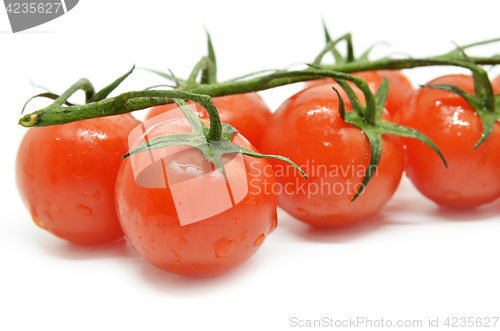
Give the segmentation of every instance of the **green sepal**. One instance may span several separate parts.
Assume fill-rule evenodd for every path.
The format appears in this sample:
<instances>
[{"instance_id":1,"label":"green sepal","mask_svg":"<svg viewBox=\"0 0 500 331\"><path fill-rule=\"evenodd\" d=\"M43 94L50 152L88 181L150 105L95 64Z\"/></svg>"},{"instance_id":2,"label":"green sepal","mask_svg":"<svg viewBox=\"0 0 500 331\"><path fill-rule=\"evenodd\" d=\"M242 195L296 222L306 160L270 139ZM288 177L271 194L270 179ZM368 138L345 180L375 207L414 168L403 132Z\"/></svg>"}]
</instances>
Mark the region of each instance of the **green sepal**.
<instances>
[{"instance_id":1,"label":"green sepal","mask_svg":"<svg viewBox=\"0 0 500 331\"><path fill-rule=\"evenodd\" d=\"M476 66L475 70L471 70L473 75L474 83L475 94L478 98L482 100L487 100L488 96L493 94L491 84L488 77L487 73L482 69ZM468 56L465 52L463 48L458 45L459 44L454 43L456 47L458 52L460 53L463 58L464 62L468 63L475 66L475 64ZM494 105L491 99L490 104L490 108Z\"/></svg>"},{"instance_id":2,"label":"green sepal","mask_svg":"<svg viewBox=\"0 0 500 331\"><path fill-rule=\"evenodd\" d=\"M306 173L295 163L289 159L285 157L278 155L260 154L260 153L249 150L248 149L240 148L240 153L249 156L256 158L272 158L286 162L290 164L295 168L307 179L308 179L308 177Z\"/></svg>"},{"instance_id":3,"label":"green sepal","mask_svg":"<svg viewBox=\"0 0 500 331\"><path fill-rule=\"evenodd\" d=\"M424 143L436 152L443 162L447 169L447 163L444 157L435 143L428 137L424 134L417 130L412 128L399 125L383 120L378 122L378 129L380 133L385 134L391 134L403 137L409 138L413 138L421 141Z\"/></svg>"},{"instance_id":4,"label":"green sepal","mask_svg":"<svg viewBox=\"0 0 500 331\"><path fill-rule=\"evenodd\" d=\"M45 92L34 96L27 100L22 109L21 114L23 114L26 107L30 101L34 99L39 97L43 97L48 98L53 100L57 100L60 96L56 94L49 92ZM75 105L71 103L66 100L64 103L65 104L69 106L73 106Z\"/></svg>"},{"instance_id":5,"label":"green sepal","mask_svg":"<svg viewBox=\"0 0 500 331\"><path fill-rule=\"evenodd\" d=\"M191 108L183 99L176 99L178 98L174 99L174 100L177 105L181 110L188 121L192 129L192 133L197 134L197 135L201 134L206 137L207 134L208 136L208 126L206 132L205 129L206 125L203 122L198 116Z\"/></svg>"},{"instance_id":6,"label":"green sepal","mask_svg":"<svg viewBox=\"0 0 500 331\"><path fill-rule=\"evenodd\" d=\"M354 111L345 112L340 106L342 102L339 102L339 113L344 112L344 122L355 126L361 129L369 140L370 146L370 162L363 179L360 187L351 201L353 201L363 192L378 168L382 151L382 134L388 134L419 139L433 149L440 157L443 161L446 168L447 166L446 161L436 145L426 136L417 130L398 125L381 119L383 110L389 89L389 83L385 77L374 98L375 102L372 107L359 106L360 101L347 83L342 80L336 80L342 87L350 99ZM343 97L336 91L340 101Z\"/></svg>"},{"instance_id":7,"label":"green sepal","mask_svg":"<svg viewBox=\"0 0 500 331\"><path fill-rule=\"evenodd\" d=\"M335 49L336 44L342 40L346 40L347 44L347 62L351 62L354 60L352 44L351 39L351 35L352 34L348 33L343 36L335 40L330 40L327 44L314 60L313 64L318 65L320 64L322 59L326 53L330 51L335 55L334 49Z\"/></svg>"},{"instance_id":8,"label":"green sepal","mask_svg":"<svg viewBox=\"0 0 500 331\"><path fill-rule=\"evenodd\" d=\"M480 139L474 147L474 150L480 146L492 133L495 122L500 119L500 101L499 94L495 95L493 94L492 90L488 92L488 88L485 89L488 96L485 98L481 98L477 93L478 89L475 88L476 93L472 94L468 93L456 86L443 84L441 85L421 85L421 87L431 88L443 90L456 94L465 99L477 112L481 120L483 127L483 131ZM482 85L481 81L475 79L475 85ZM491 88L491 84L488 79L488 86ZM493 102L493 106L491 106L491 99Z\"/></svg>"},{"instance_id":9,"label":"green sepal","mask_svg":"<svg viewBox=\"0 0 500 331\"><path fill-rule=\"evenodd\" d=\"M87 99L87 103L103 100L131 74L135 68L135 64L127 73L117 79L113 82L96 93L88 100Z\"/></svg>"},{"instance_id":10,"label":"green sepal","mask_svg":"<svg viewBox=\"0 0 500 331\"><path fill-rule=\"evenodd\" d=\"M208 127L203 123L192 109L181 99L174 98L174 100L181 109L191 125L192 132L188 134L181 134L167 135L154 138L143 143L130 151L121 158L123 160L132 155L142 152L157 149L176 146L189 146L199 149L203 154L206 159L213 163L216 168L223 174L225 174L221 160L224 155L229 154L242 154L256 158L273 158L284 161L290 164L300 171L303 176L308 180L308 177L300 167L292 161L285 157L276 155L267 155L245 149L231 142L231 140L237 131L234 127L226 123L222 124L221 140L213 141L208 141Z\"/></svg>"},{"instance_id":11,"label":"green sepal","mask_svg":"<svg viewBox=\"0 0 500 331\"><path fill-rule=\"evenodd\" d=\"M229 124L227 123L222 123L222 129L221 140L224 141L231 141L235 133L239 132L238 130Z\"/></svg>"},{"instance_id":12,"label":"green sepal","mask_svg":"<svg viewBox=\"0 0 500 331\"><path fill-rule=\"evenodd\" d=\"M217 82L217 67L216 58L213 46L211 39L211 37L207 30L205 29L207 37L207 44L209 64L207 66L206 70L203 70L202 73L201 83L204 84L216 84Z\"/></svg>"},{"instance_id":13,"label":"green sepal","mask_svg":"<svg viewBox=\"0 0 500 331\"><path fill-rule=\"evenodd\" d=\"M375 95L376 108L376 112L375 119L377 120L381 120L389 91L390 84L387 78L385 77L384 76L382 82L377 91Z\"/></svg>"},{"instance_id":14,"label":"green sepal","mask_svg":"<svg viewBox=\"0 0 500 331\"><path fill-rule=\"evenodd\" d=\"M493 131L494 126L495 122L499 119L499 114L495 113L490 113L492 112L482 110L478 111L476 110L478 113L480 117L483 127L483 131L480 139L476 144L474 147L474 150L480 146L491 134Z\"/></svg>"},{"instance_id":15,"label":"green sepal","mask_svg":"<svg viewBox=\"0 0 500 331\"><path fill-rule=\"evenodd\" d=\"M366 119L367 115L367 111L366 106L362 104L358 98L353 90L346 81L339 79L334 80L341 86L347 95L350 101L354 111L355 111L360 114L360 115ZM339 100L342 99L339 94ZM340 102L339 105L340 107Z\"/></svg>"},{"instance_id":16,"label":"green sepal","mask_svg":"<svg viewBox=\"0 0 500 331\"><path fill-rule=\"evenodd\" d=\"M454 85L442 84L438 84L436 85L419 85L423 88L429 88L442 90L450 92L458 95L465 99L469 104L475 108L477 108L474 106L479 106L479 102L475 96Z\"/></svg>"},{"instance_id":17,"label":"green sepal","mask_svg":"<svg viewBox=\"0 0 500 331\"><path fill-rule=\"evenodd\" d=\"M345 63L345 61L344 57L340 54L334 46L332 49L331 47L331 51L334 57L336 65L337 64L341 64ZM327 28L324 20L322 20L325 37L326 44L328 44L331 40L331 38Z\"/></svg>"},{"instance_id":18,"label":"green sepal","mask_svg":"<svg viewBox=\"0 0 500 331\"><path fill-rule=\"evenodd\" d=\"M336 93L338 97L339 101L339 113L341 118L345 121L345 104L343 99L340 95L340 94L336 88L332 86L332 88Z\"/></svg>"},{"instance_id":19,"label":"green sepal","mask_svg":"<svg viewBox=\"0 0 500 331\"><path fill-rule=\"evenodd\" d=\"M168 147L177 146L186 146L197 147L200 142L193 138L193 134L176 134L172 135L169 135L158 137L151 139L131 150L129 152L122 156L121 161L132 155L142 152L157 149Z\"/></svg>"}]
</instances>

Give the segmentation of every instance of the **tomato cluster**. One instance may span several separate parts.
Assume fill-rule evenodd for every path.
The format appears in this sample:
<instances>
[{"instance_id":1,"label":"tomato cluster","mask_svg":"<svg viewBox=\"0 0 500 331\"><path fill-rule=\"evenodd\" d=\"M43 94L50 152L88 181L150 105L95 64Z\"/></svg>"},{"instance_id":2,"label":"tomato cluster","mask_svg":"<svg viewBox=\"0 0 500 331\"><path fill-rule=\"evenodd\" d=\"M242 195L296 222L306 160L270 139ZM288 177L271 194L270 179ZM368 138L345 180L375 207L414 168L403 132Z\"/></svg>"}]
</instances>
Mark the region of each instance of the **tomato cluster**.
<instances>
[{"instance_id":1,"label":"tomato cluster","mask_svg":"<svg viewBox=\"0 0 500 331\"><path fill-rule=\"evenodd\" d=\"M179 144L166 144L134 154L129 151L144 145L156 145L161 137L185 137L195 130L192 119L176 111L177 105L169 104L153 107L142 123L129 114L89 119L61 125L29 129L20 146L16 163L16 175L19 192L34 221L39 227L75 244L88 245L107 243L124 237L150 263L169 272L190 276L213 276L235 268L253 255L276 227L278 206L297 219L313 226L334 228L352 225L376 215L395 193L404 172L422 194L441 206L451 208L473 208L500 198L500 124L495 121L491 132L486 138L486 123L467 98L477 92L477 76L453 75L436 78L416 91L400 70L379 70L353 73L369 87L362 91L358 85L328 78L308 81L304 90L288 98L273 114L256 92L212 98L219 115L230 135L219 141L206 141L208 154L191 141ZM189 102L202 133L210 130L209 113L210 105ZM370 96L379 103L372 117L361 112L362 124L345 119L368 107ZM238 154L233 148L217 155L216 143L226 143L246 150L248 154ZM282 162L283 158L263 159L283 155L294 161L309 175L307 179L292 165ZM500 76L491 82L492 93L500 92ZM377 159L375 147L382 150ZM380 134L378 146L375 134Z\"/></svg>"}]
</instances>

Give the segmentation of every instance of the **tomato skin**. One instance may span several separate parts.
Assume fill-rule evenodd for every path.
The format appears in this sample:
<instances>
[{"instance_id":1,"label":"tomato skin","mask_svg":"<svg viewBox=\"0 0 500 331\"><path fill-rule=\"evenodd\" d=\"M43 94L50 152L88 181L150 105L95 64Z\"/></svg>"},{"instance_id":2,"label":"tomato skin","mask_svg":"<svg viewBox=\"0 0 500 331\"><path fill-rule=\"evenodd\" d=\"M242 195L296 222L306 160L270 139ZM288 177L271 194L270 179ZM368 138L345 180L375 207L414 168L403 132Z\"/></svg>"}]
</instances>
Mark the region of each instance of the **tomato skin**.
<instances>
[{"instance_id":1,"label":"tomato skin","mask_svg":"<svg viewBox=\"0 0 500 331\"><path fill-rule=\"evenodd\" d=\"M360 77L366 80L372 92L376 93L385 76L390 84L390 88L385 107L389 112L393 118L393 122L399 122L400 114L403 107L410 98L411 98L415 91L412 85L406 76L399 70L378 70L374 71L368 71L352 73L352 75ZM310 87L319 84L330 83L334 80L329 78L325 80L316 80L307 82L306 86Z\"/></svg>"},{"instance_id":2,"label":"tomato skin","mask_svg":"<svg viewBox=\"0 0 500 331\"><path fill-rule=\"evenodd\" d=\"M259 95L255 93L248 93L211 98L219 113L222 122L231 124L246 138L247 138L254 147L259 148L263 132L272 114L270 110ZM146 116L146 120L150 119L169 110L177 108L176 104L169 104L160 106L153 107ZM208 112L200 105L196 103L197 112L198 116L203 119L208 119Z\"/></svg>"},{"instance_id":3,"label":"tomato skin","mask_svg":"<svg viewBox=\"0 0 500 331\"><path fill-rule=\"evenodd\" d=\"M276 180L284 190L278 195L279 206L291 215L301 221L317 227L340 227L354 224L375 215L392 197L400 181L404 168L404 161L402 140L397 136L383 135L383 150L378 170L362 194L354 202L350 202L357 190L353 187L362 181L370 160L370 146L367 138L360 129L344 122L338 112L338 99L330 84L322 84L301 91L284 102L274 114L264 134L261 147L263 153L286 155L304 169L310 178L308 182L295 172L271 160L274 168ZM343 91L339 90L345 101L347 112L353 109ZM359 99L363 100L362 94L357 92ZM306 186L304 190L299 189L301 185ZM319 191L313 195L316 186ZM388 120L387 112L383 117ZM308 191L307 185L313 185ZM320 187L324 188L322 193Z\"/></svg>"},{"instance_id":4,"label":"tomato skin","mask_svg":"<svg viewBox=\"0 0 500 331\"><path fill-rule=\"evenodd\" d=\"M277 227L277 197L269 188L275 183L271 167L266 160L242 156L247 170L244 175L252 186L243 200L225 211L197 222L181 226L175 202L200 203L194 200L192 191L185 192L174 200L169 178L167 188L150 188L140 186L134 178L131 156L122 162L116 183L116 205L121 225L129 242L147 261L159 268L177 274L195 277L209 277L223 273L238 266L252 256L260 247L264 240ZM186 119L178 118L163 123L148 135L149 140L159 135L191 132ZM174 164L184 167L197 168L208 161L196 150L199 154L182 159L174 158ZM245 148L253 149L249 142L239 134L235 134L233 142ZM215 193L206 187L199 187L200 191L206 190L207 196ZM158 181L164 180L163 176L157 176L151 180ZM164 155L169 156L172 152L167 148Z\"/></svg>"},{"instance_id":5,"label":"tomato skin","mask_svg":"<svg viewBox=\"0 0 500 331\"><path fill-rule=\"evenodd\" d=\"M114 207L114 184L120 163L121 156L128 151L128 133L140 123L130 115L130 114L80 121L62 125L28 129L21 143L16 159L16 179L19 192L35 223L40 227L47 230L57 236L73 243L86 245L110 242L123 236Z\"/></svg>"},{"instance_id":6,"label":"tomato skin","mask_svg":"<svg viewBox=\"0 0 500 331\"><path fill-rule=\"evenodd\" d=\"M493 88L497 90L498 92L500 89L500 75L498 76L494 79L491 81Z\"/></svg>"},{"instance_id":7,"label":"tomato skin","mask_svg":"<svg viewBox=\"0 0 500 331\"><path fill-rule=\"evenodd\" d=\"M453 93L429 88L420 88L409 102L402 117L402 124L415 128L425 134L434 141L444 156L448 164L447 170L437 155L426 146L415 140L406 140L407 167L407 175L420 192L439 205L458 209L475 207L494 200L500 196L500 173L498 169L500 162L500 124L495 122L493 132L487 140L475 150L473 148L482 136L483 127L479 116L473 108L461 97ZM448 75L433 80L426 84L449 84L457 86L470 93L474 92L473 77L465 75Z\"/></svg>"}]
</instances>

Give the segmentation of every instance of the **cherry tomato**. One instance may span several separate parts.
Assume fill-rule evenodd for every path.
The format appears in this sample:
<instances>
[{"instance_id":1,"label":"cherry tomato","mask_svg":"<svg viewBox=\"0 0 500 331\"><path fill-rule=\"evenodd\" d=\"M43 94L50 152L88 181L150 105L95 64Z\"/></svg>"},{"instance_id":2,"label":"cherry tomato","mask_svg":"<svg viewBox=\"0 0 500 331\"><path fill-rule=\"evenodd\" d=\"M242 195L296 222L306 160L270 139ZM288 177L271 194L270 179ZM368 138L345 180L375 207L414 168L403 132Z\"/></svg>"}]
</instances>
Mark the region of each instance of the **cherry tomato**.
<instances>
[{"instance_id":1,"label":"cherry tomato","mask_svg":"<svg viewBox=\"0 0 500 331\"><path fill-rule=\"evenodd\" d=\"M145 152L132 155L122 162L116 183L116 203L120 222L127 238L136 250L148 261L157 267L170 272L187 276L204 277L220 274L236 267L248 259L258 250L265 239L277 227L277 197L270 189L274 184L272 168L266 160L239 155L243 168L229 170L225 165L227 180L197 149L181 146L156 149L155 162L151 163L150 154ZM168 134L188 133L192 130L185 118L175 118L152 126L147 132L147 139ZM235 134L232 141L242 147L249 149L253 149L249 142L239 134ZM142 164L143 168L139 171L135 167Z\"/></svg>"},{"instance_id":2,"label":"cherry tomato","mask_svg":"<svg viewBox=\"0 0 500 331\"><path fill-rule=\"evenodd\" d=\"M259 148L263 132L271 116L271 112L260 96L256 93L248 93L211 98L219 113L222 122L228 123L237 129L243 136L247 138L254 147ZM177 108L176 104L169 104L152 108L146 116L146 120L170 110ZM200 105L196 103L198 116L203 119L208 119L208 112Z\"/></svg>"},{"instance_id":3,"label":"cherry tomato","mask_svg":"<svg viewBox=\"0 0 500 331\"><path fill-rule=\"evenodd\" d=\"M405 75L404 76L400 70L379 70L375 71L369 71L352 73L352 75L360 77L366 80L373 93L377 91L384 77L388 78L390 85L390 89L385 106L393 118L393 122L399 122L400 114L399 114L406 102L410 99L414 92L414 89L412 85ZM326 82L332 83L334 80L329 78L325 80L316 80L308 82L306 86L313 86L318 84L322 84Z\"/></svg>"},{"instance_id":4,"label":"cherry tomato","mask_svg":"<svg viewBox=\"0 0 500 331\"><path fill-rule=\"evenodd\" d=\"M483 130L482 123L477 113L462 97L450 92L428 88L420 88L409 102L402 117L402 124L415 128L425 134L436 143L447 161L448 165L447 170L439 158L420 142L412 140L406 141L407 166L406 173L418 190L430 199L440 205L455 208L471 208L492 201L500 196L500 172L498 171L500 163L500 123L495 123L493 133L474 151L474 147L481 137ZM472 76L462 75L448 75L430 81L427 85L448 84L457 86L470 93L474 93L474 84Z\"/></svg>"},{"instance_id":5,"label":"cherry tomato","mask_svg":"<svg viewBox=\"0 0 500 331\"><path fill-rule=\"evenodd\" d=\"M17 155L16 166L17 184L20 194L34 221L40 228L45 229L59 237L78 244L99 244L112 241L124 236L117 218L114 202L114 184L120 163L121 156L128 151L128 133L139 124L130 114L80 121L62 125L28 129L22 141Z\"/></svg>"},{"instance_id":6,"label":"cherry tomato","mask_svg":"<svg viewBox=\"0 0 500 331\"><path fill-rule=\"evenodd\" d=\"M370 144L364 133L358 128L344 122L339 115L338 108L339 101L337 95L331 88L332 84L321 84L304 90L286 100L274 114L264 134L261 146L262 153L285 155L296 162L309 175L309 181L301 178L299 174L291 168L270 160L273 165L277 183L280 187L278 198L279 206L299 220L318 227L338 227L350 225L375 215L392 197L400 181L404 167L403 145L399 136L383 135L381 158L377 172L368 184L364 192L355 201L351 201L360 186L370 161ZM346 111L351 111L352 107L343 91L337 86L346 103ZM389 120L390 114L384 113L384 119ZM360 100L364 100L363 95L357 91Z\"/></svg>"}]
</instances>

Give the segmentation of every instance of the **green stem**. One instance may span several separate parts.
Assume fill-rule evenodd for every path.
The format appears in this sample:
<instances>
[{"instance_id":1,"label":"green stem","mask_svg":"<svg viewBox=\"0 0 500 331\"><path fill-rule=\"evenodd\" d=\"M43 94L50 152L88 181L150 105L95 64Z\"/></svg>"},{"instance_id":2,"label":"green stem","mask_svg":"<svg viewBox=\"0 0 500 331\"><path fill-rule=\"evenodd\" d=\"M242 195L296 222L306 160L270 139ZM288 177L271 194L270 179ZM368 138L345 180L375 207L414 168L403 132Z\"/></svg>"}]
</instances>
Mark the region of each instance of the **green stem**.
<instances>
[{"instance_id":1,"label":"green stem","mask_svg":"<svg viewBox=\"0 0 500 331\"><path fill-rule=\"evenodd\" d=\"M84 78L82 78L74 84L54 101L53 105L62 106L67 100L72 95L77 91L82 89L85 93L86 97L86 102L91 99L95 91L93 86L90 82L90 81Z\"/></svg>"},{"instance_id":2,"label":"green stem","mask_svg":"<svg viewBox=\"0 0 500 331\"><path fill-rule=\"evenodd\" d=\"M19 123L23 126L44 126L62 124L84 119L121 114L132 111L173 102L173 98L188 100L198 102L208 110L211 122L210 138L216 140L220 135L220 121L212 102L208 103L207 98L244 93L255 92L289 84L327 77L352 81L362 90L366 90L366 82L359 78L354 78L346 73L363 71L387 69L391 70L430 66L445 66L449 65L463 67L471 70L479 75L484 76L484 72L473 64L462 61L432 58L416 59L386 59L369 62L357 62L334 65L328 65L318 66L296 71L280 71L242 81L231 81L215 84L199 84L194 80L207 58L203 58L196 66L187 82L176 91L162 91L158 90L131 92L125 93L113 98L78 106L62 107L62 103L73 93L82 88L90 99L93 90L92 86L86 79L82 79L57 99L55 103L48 107L24 116ZM500 64L500 56L488 58L470 58L474 63L485 64ZM367 107L371 107L372 99L365 94Z\"/></svg>"},{"instance_id":3,"label":"green stem","mask_svg":"<svg viewBox=\"0 0 500 331\"><path fill-rule=\"evenodd\" d=\"M210 34L206 30L207 37L208 59L206 67L202 70L201 84L216 84L217 82L217 69L216 58L213 46L211 40Z\"/></svg>"},{"instance_id":4,"label":"green stem","mask_svg":"<svg viewBox=\"0 0 500 331\"><path fill-rule=\"evenodd\" d=\"M43 109L24 116L20 121L19 124L26 127L33 126L39 127L69 123L75 121L108 116L117 115L154 106L175 102L174 98L197 102L205 108L209 114L210 124L210 129L207 138L208 141L216 141L220 140L222 125L216 108L208 95L200 95L189 92L172 90L149 90L147 91L135 91L124 93L115 97L106 99L93 103L75 106L63 107L53 104ZM36 120L35 126L29 124Z\"/></svg>"},{"instance_id":5,"label":"green stem","mask_svg":"<svg viewBox=\"0 0 500 331\"><path fill-rule=\"evenodd\" d=\"M187 92L182 89L189 89L189 84L177 90L158 90L136 91L124 93L115 97L83 105L64 107L54 104L42 109L26 115L19 121L20 125L27 127L34 126L38 127L63 124L75 121L87 119L121 114L133 111L174 102L175 98L198 102L208 111L210 122L210 130L208 139L219 140L221 124L217 111L210 97L222 95L236 94L263 90L278 86L286 85L291 83L327 77L351 81L365 93L367 107L373 105L373 98L370 94L368 84L361 78L343 73L322 69L309 68L301 71L284 71L246 81L229 82L218 84L192 86Z\"/></svg>"},{"instance_id":6,"label":"green stem","mask_svg":"<svg viewBox=\"0 0 500 331\"><path fill-rule=\"evenodd\" d=\"M188 78L185 83L185 86L188 87L199 85L196 79L201 71L205 69L210 63L206 63L209 61L206 57L203 57L195 66L192 70Z\"/></svg>"},{"instance_id":7,"label":"green stem","mask_svg":"<svg viewBox=\"0 0 500 331\"><path fill-rule=\"evenodd\" d=\"M338 39L327 42L327 44L324 48L315 59L313 63L313 64L318 65L320 64L325 54L333 50L338 42L343 41L341 40L346 40L348 46L347 49L348 49L347 60L348 62L352 62L354 59L352 43L352 37L350 33L348 33L338 38Z\"/></svg>"},{"instance_id":8,"label":"green stem","mask_svg":"<svg viewBox=\"0 0 500 331\"><path fill-rule=\"evenodd\" d=\"M372 62L356 62L337 65L322 65L322 67L330 70L348 73L377 70L394 70L409 69L418 67L435 66L456 66L470 68L470 66L464 66L465 62L463 61L453 60L435 57L431 57L427 58L417 59L412 58L408 59L386 59L376 60ZM471 57L471 59L475 64L484 65L495 65L500 64L500 56L496 56L492 57L487 57L479 58Z\"/></svg>"}]
</instances>

